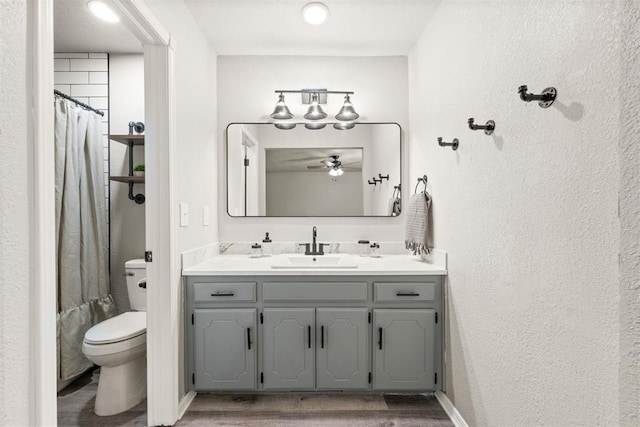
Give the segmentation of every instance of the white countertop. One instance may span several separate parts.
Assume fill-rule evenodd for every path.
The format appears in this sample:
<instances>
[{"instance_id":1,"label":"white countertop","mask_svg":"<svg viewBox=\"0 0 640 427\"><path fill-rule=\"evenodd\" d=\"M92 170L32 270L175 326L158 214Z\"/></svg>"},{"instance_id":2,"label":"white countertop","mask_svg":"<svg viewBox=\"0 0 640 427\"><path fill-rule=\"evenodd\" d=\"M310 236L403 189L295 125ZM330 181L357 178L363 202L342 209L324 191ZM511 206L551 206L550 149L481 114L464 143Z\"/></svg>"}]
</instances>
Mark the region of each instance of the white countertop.
<instances>
[{"instance_id":1,"label":"white countertop","mask_svg":"<svg viewBox=\"0 0 640 427\"><path fill-rule=\"evenodd\" d=\"M271 268L275 264L281 264L284 258L292 255L283 255L265 256L258 258L253 258L247 255L219 255L183 270L183 276L238 275L249 275L284 276L288 275L305 276L315 276L386 275L446 275L447 271L444 267L424 262L419 256L407 255L383 255L377 258L340 254L346 264L357 265L357 268L333 268L329 267L319 268ZM331 254L328 256L337 256L337 254Z\"/></svg>"}]
</instances>

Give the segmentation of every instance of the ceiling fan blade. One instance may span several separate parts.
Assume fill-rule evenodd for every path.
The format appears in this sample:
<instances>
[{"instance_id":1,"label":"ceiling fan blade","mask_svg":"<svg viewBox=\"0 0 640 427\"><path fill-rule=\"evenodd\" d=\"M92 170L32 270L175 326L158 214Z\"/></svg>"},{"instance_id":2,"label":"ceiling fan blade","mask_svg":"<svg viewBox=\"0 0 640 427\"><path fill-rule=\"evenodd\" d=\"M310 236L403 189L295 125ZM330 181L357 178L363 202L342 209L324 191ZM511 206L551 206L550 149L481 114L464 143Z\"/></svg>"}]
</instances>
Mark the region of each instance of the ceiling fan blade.
<instances>
[{"instance_id":1,"label":"ceiling fan blade","mask_svg":"<svg viewBox=\"0 0 640 427\"><path fill-rule=\"evenodd\" d=\"M331 166L324 165L320 165L316 166L308 165L307 168L310 169L326 169L330 167Z\"/></svg>"}]
</instances>

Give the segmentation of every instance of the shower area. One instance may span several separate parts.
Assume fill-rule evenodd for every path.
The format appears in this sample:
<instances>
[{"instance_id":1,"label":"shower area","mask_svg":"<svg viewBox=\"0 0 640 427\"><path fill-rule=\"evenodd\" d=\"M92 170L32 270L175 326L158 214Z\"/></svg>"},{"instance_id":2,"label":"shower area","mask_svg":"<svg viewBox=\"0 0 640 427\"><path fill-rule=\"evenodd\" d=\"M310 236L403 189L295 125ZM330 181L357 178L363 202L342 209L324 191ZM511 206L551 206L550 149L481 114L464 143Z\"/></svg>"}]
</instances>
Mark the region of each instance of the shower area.
<instances>
[{"instance_id":1,"label":"shower area","mask_svg":"<svg viewBox=\"0 0 640 427\"><path fill-rule=\"evenodd\" d=\"M103 112L57 89L54 94L55 102L55 210L57 265L57 356L58 390L62 389L94 365L83 355L82 346L84 335L92 326L116 314L116 305L110 293L109 276L109 258L108 209L105 191L105 164L103 142Z\"/></svg>"}]
</instances>

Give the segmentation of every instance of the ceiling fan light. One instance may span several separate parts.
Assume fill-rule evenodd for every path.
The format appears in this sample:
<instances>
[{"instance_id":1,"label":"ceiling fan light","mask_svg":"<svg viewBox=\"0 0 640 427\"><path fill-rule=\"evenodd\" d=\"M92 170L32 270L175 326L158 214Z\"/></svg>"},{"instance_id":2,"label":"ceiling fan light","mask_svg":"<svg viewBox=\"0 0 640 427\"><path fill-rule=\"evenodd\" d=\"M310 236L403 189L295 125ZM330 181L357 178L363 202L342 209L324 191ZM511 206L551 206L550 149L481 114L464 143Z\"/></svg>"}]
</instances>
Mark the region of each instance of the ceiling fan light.
<instances>
[{"instance_id":1,"label":"ceiling fan light","mask_svg":"<svg viewBox=\"0 0 640 427\"><path fill-rule=\"evenodd\" d=\"M304 116L305 119L312 120L318 120L326 118L327 114L323 111L318 101L318 95L314 93L312 96L311 103L307 112Z\"/></svg>"},{"instance_id":2,"label":"ceiling fan light","mask_svg":"<svg viewBox=\"0 0 640 427\"><path fill-rule=\"evenodd\" d=\"M293 114L289 110L284 101L284 94L280 93L278 102L277 102L273 112L270 116L273 119L280 119L285 120L293 118Z\"/></svg>"},{"instance_id":3,"label":"ceiling fan light","mask_svg":"<svg viewBox=\"0 0 640 427\"><path fill-rule=\"evenodd\" d=\"M340 170L333 168L332 167L329 171L329 175L335 177L341 175L337 172Z\"/></svg>"},{"instance_id":4,"label":"ceiling fan light","mask_svg":"<svg viewBox=\"0 0 640 427\"><path fill-rule=\"evenodd\" d=\"M341 176L344 172L342 168L343 167L340 167L336 169L337 176Z\"/></svg>"},{"instance_id":5,"label":"ceiling fan light","mask_svg":"<svg viewBox=\"0 0 640 427\"><path fill-rule=\"evenodd\" d=\"M350 121L355 120L359 118L359 114L355 110L350 100L349 94L347 94L343 105L339 112L335 117L337 119L343 121Z\"/></svg>"}]
</instances>

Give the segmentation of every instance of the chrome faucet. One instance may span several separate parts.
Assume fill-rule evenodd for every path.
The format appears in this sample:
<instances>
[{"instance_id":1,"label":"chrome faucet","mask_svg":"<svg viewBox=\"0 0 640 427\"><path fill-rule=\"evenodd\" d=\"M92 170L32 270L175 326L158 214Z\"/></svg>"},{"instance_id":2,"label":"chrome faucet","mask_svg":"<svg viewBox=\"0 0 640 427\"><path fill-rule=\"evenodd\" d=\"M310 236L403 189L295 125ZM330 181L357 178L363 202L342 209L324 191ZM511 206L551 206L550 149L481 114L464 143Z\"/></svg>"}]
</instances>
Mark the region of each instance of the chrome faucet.
<instances>
[{"instance_id":1,"label":"chrome faucet","mask_svg":"<svg viewBox=\"0 0 640 427\"><path fill-rule=\"evenodd\" d=\"M317 227L313 225L312 234L312 243L303 243L299 246L305 246L305 255L318 256L324 255L324 247L330 245L323 243L317 243Z\"/></svg>"}]
</instances>

